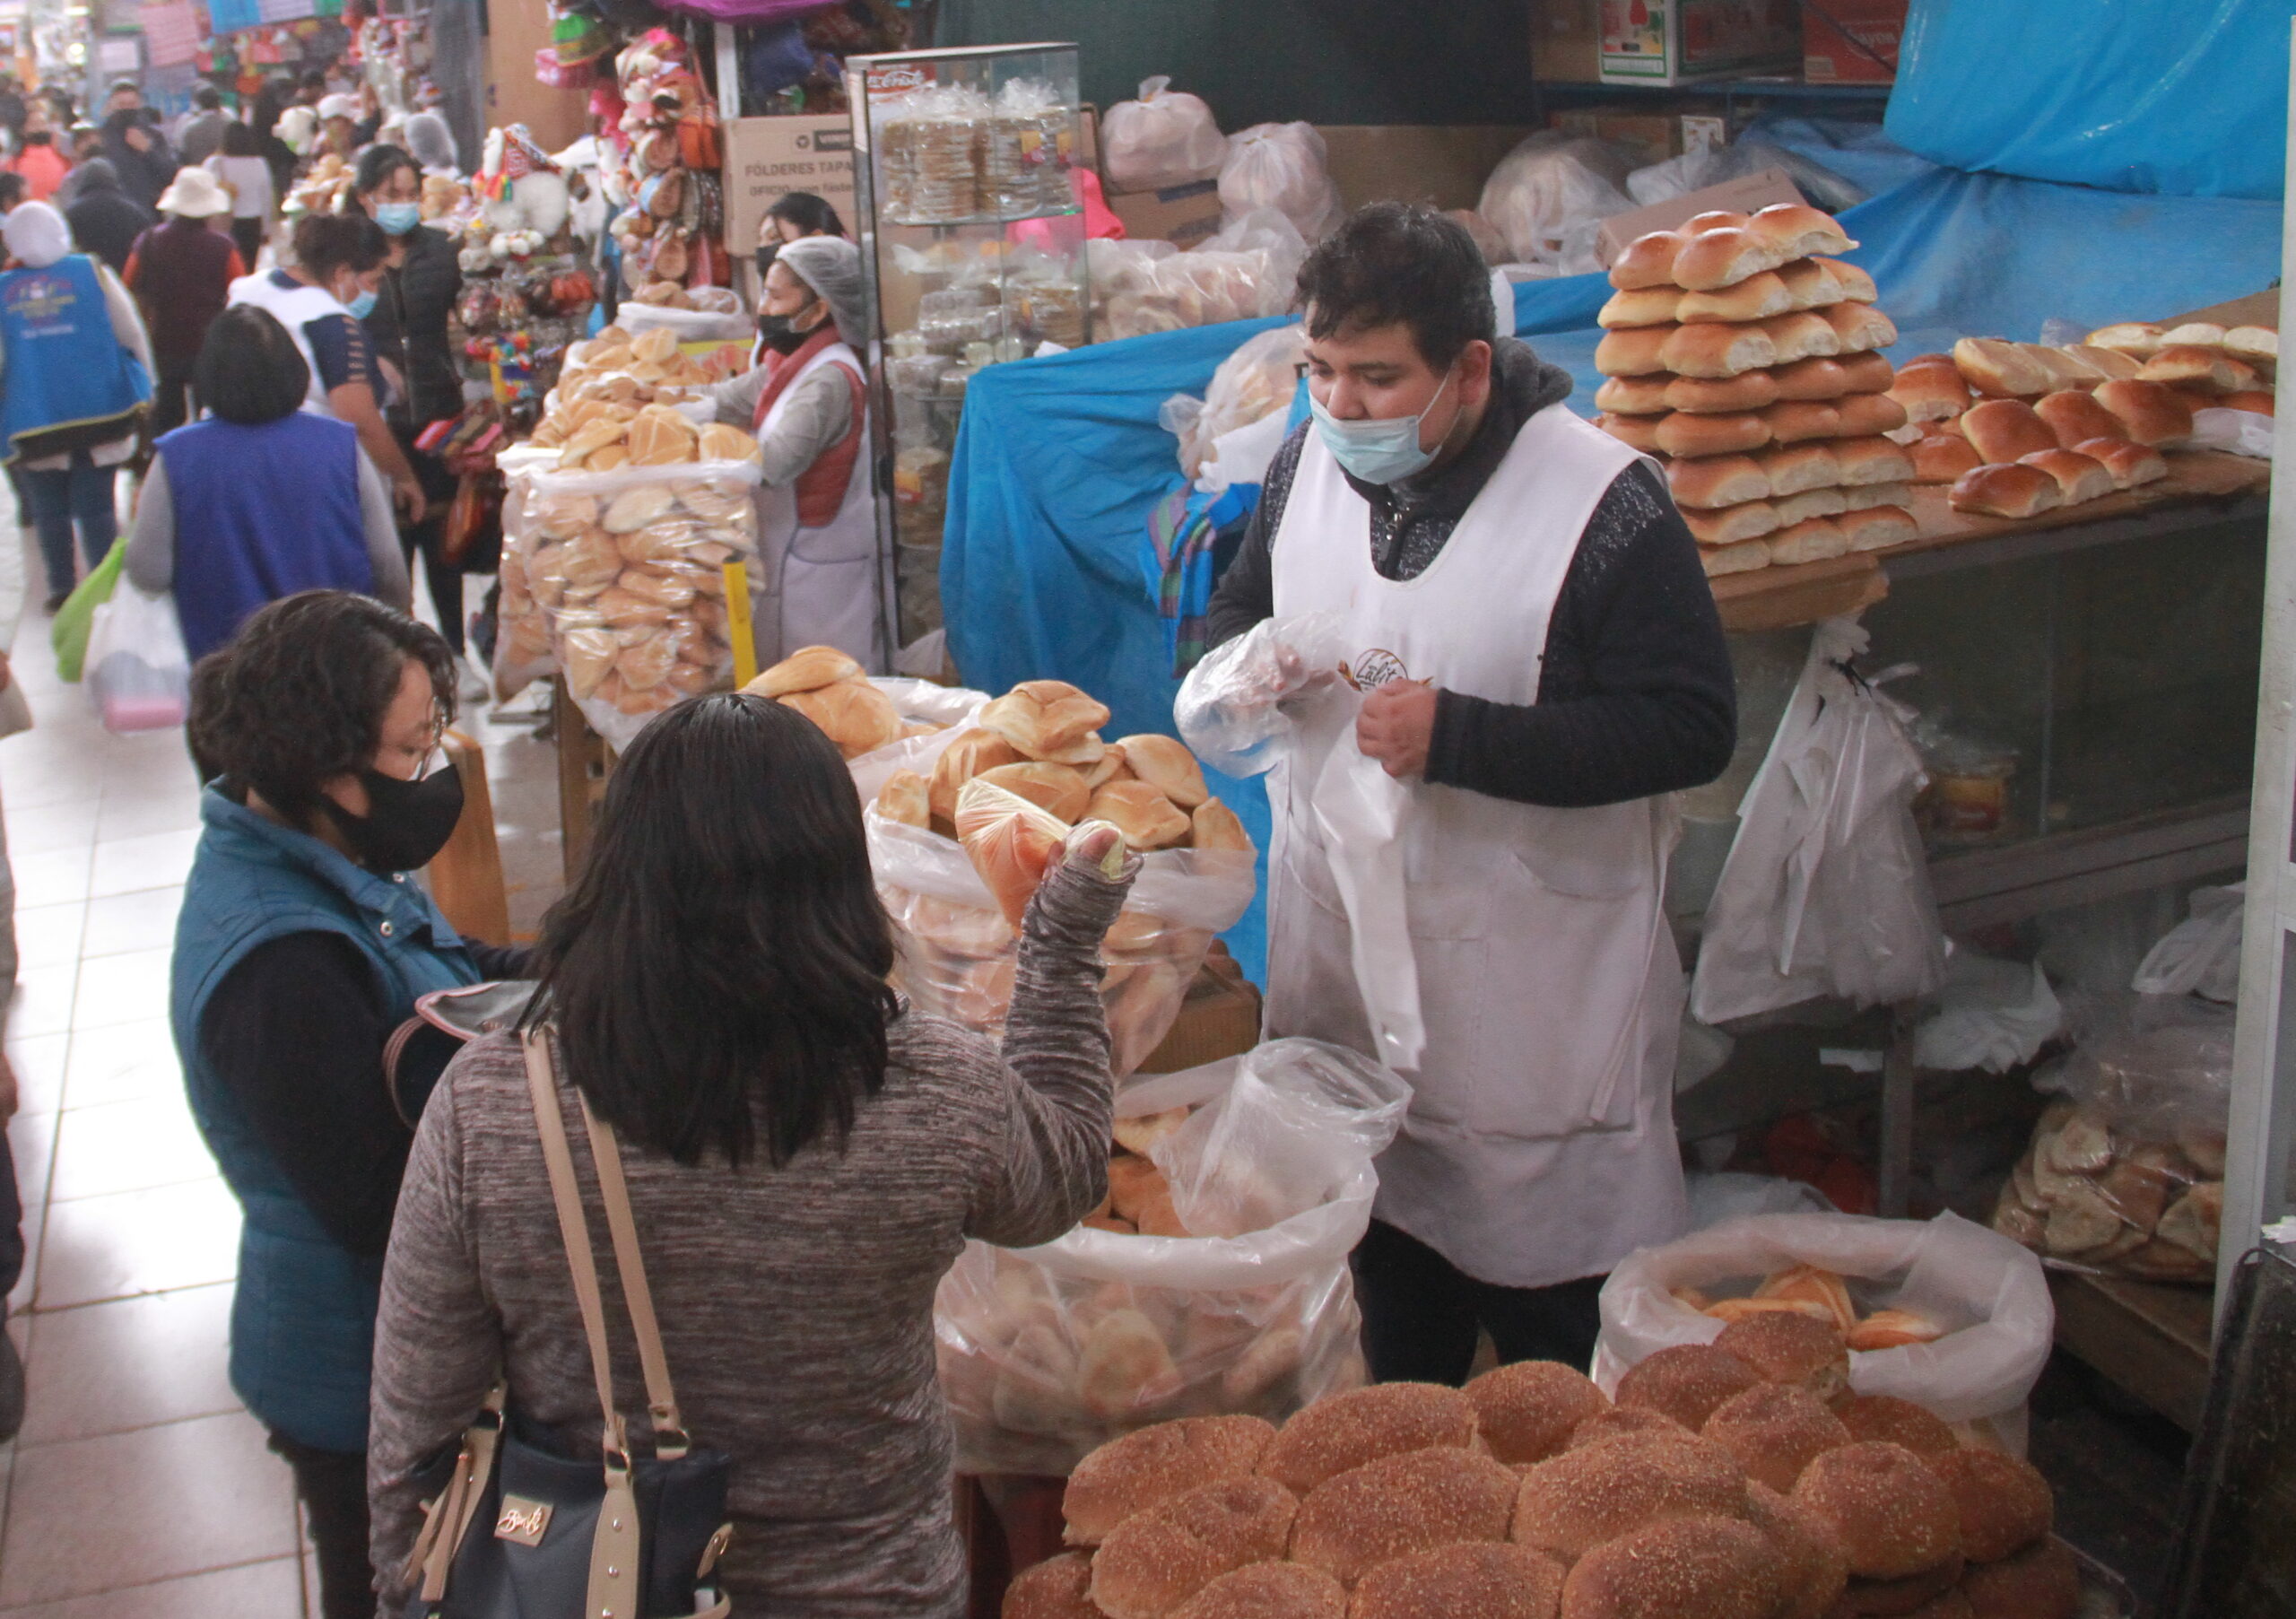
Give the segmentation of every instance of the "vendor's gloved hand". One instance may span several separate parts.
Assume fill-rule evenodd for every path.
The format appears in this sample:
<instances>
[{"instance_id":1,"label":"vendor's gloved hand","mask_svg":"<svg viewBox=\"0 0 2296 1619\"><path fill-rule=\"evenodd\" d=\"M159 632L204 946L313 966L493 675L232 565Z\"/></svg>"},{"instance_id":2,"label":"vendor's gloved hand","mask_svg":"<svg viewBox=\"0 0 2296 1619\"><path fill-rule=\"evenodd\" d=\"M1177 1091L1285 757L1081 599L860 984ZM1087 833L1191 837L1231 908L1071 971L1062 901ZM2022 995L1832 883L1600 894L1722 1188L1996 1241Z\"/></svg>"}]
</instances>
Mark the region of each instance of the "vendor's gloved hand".
<instances>
[{"instance_id":1,"label":"vendor's gloved hand","mask_svg":"<svg viewBox=\"0 0 2296 1619\"><path fill-rule=\"evenodd\" d=\"M1392 681L1366 696L1357 720L1357 746L1365 756L1378 762L1391 777L1400 779L1424 775L1431 749L1439 697L1437 689L1424 682Z\"/></svg>"},{"instance_id":2,"label":"vendor's gloved hand","mask_svg":"<svg viewBox=\"0 0 2296 1619\"><path fill-rule=\"evenodd\" d=\"M1048 866L1024 918L1024 929L1030 936L1052 942L1087 944L1095 949L1114 922L1141 868L1140 857L1127 849L1118 829L1106 822L1089 822L1073 831Z\"/></svg>"},{"instance_id":3,"label":"vendor's gloved hand","mask_svg":"<svg viewBox=\"0 0 2296 1619\"><path fill-rule=\"evenodd\" d=\"M1250 775L1267 770L1274 762L1273 744L1290 734L1292 723L1285 706L1330 685L1335 677L1343 637L1335 614L1317 614L1265 622L1211 652L1190 674L1175 705L1175 717L1183 737L1205 763L1230 775Z\"/></svg>"}]
</instances>

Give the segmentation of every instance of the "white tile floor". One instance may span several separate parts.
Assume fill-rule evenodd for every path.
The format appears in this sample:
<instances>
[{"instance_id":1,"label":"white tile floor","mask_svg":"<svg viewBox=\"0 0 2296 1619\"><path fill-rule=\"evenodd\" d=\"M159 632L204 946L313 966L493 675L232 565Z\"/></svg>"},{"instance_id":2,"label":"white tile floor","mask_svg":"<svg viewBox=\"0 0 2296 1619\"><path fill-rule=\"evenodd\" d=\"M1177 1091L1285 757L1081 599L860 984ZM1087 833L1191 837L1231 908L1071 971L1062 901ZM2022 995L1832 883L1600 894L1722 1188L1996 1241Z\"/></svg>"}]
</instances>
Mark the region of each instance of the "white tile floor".
<instances>
[{"instance_id":1,"label":"white tile floor","mask_svg":"<svg viewBox=\"0 0 2296 1619\"><path fill-rule=\"evenodd\" d=\"M36 711L36 729L0 744L0 806L18 888L17 931L23 968L6 1040L23 1097L8 1131L23 1200L29 1258L7 1326L29 1365L29 1414L19 1440L0 1449L0 1614L11 1619L287 1619L317 1611L287 1472L230 1391L223 1370L239 1214L189 1119L166 1014L169 944L196 836L196 789L178 732L115 737L99 727L83 692L57 683L36 579L13 666ZM516 728L481 722L510 876L514 927L526 935L557 891L556 800L551 751Z\"/></svg>"}]
</instances>

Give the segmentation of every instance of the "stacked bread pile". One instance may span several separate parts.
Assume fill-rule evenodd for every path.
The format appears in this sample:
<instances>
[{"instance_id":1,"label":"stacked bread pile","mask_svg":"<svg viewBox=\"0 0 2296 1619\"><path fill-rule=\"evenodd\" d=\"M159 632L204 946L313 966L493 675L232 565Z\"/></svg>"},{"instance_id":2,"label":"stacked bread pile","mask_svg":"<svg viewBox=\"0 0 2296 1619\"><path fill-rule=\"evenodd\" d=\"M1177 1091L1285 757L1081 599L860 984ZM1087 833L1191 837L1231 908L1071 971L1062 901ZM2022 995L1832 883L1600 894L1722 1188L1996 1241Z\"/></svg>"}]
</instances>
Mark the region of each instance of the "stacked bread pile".
<instances>
[{"instance_id":1,"label":"stacked bread pile","mask_svg":"<svg viewBox=\"0 0 2296 1619\"><path fill-rule=\"evenodd\" d=\"M761 453L752 436L726 424L699 425L673 406L718 379L710 368L680 353L675 333L659 327L635 336L610 326L591 340L570 347L566 365L529 443L561 450L560 469L608 472L622 466L671 466L690 461L754 461Z\"/></svg>"},{"instance_id":2,"label":"stacked bread pile","mask_svg":"<svg viewBox=\"0 0 2296 1619\"><path fill-rule=\"evenodd\" d=\"M2192 408L2233 408L2273 415L2276 381L2277 331L2259 326L2226 326L2201 320L2166 328L2150 322L2117 323L2089 334L2087 346L2118 353L2140 363L2135 378L2173 387Z\"/></svg>"},{"instance_id":3,"label":"stacked bread pile","mask_svg":"<svg viewBox=\"0 0 2296 1619\"><path fill-rule=\"evenodd\" d=\"M1661 1350L1624 1374L1614 1404L1584 1376L1552 1362L1507 1365L1457 1390L1415 1383L1380 1384L1309 1406L1277 1430L1248 1416L1179 1420L1111 1441L1075 1467L1063 1503L1071 1550L1022 1575L1006 1597L1004 1619L1831 1619L1831 1615L1947 1615L1980 1619L2071 1619L2080 1597L2073 1555L2050 1537L2054 1503L2046 1480L2021 1459L1959 1446L1944 1422L1908 1401L1848 1394L1846 1348L1837 1330L1783 1310L1731 1324L1714 1344Z\"/></svg>"},{"instance_id":4,"label":"stacked bread pile","mask_svg":"<svg viewBox=\"0 0 2296 1619\"><path fill-rule=\"evenodd\" d=\"M2079 1269L2116 1273L2150 1281L2207 1284L2214 1280L2222 1213L2226 1142L2222 1130L2187 1126L2151 1133L2119 1129L2095 1104L2059 1101L2046 1112L2000 1197L1993 1221L1995 1229L2051 1259ZM2148 1140L2149 1133L2174 1138Z\"/></svg>"},{"instance_id":5,"label":"stacked bread pile","mask_svg":"<svg viewBox=\"0 0 2296 1619\"><path fill-rule=\"evenodd\" d=\"M1627 246L1609 272L1616 292L1598 317L1608 332L1596 350L1602 426L1634 448L1665 458L1669 485L1699 544L1709 576L1805 561L1899 544L1915 536L1915 521L1904 509L1912 466L1902 448L1882 435L1904 426L1905 415L1887 394L1894 373L1877 351L1897 341L1895 326L1874 306L1875 285L1863 270L1830 257L1856 246L1828 214L1800 204L1779 204L1749 216L1722 210L1696 216L1677 231L1649 233Z\"/></svg>"}]
</instances>

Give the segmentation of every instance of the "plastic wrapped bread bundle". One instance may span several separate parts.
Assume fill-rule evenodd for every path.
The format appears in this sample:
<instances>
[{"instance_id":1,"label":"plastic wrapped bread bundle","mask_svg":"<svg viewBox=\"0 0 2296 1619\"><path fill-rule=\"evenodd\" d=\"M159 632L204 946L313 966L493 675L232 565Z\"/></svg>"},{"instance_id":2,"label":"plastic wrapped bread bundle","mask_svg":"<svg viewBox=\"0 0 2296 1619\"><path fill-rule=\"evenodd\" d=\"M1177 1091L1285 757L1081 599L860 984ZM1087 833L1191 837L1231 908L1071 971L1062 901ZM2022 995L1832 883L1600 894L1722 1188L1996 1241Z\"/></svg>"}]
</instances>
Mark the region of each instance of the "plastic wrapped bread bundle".
<instances>
[{"instance_id":1,"label":"plastic wrapped bread bundle","mask_svg":"<svg viewBox=\"0 0 2296 1619\"><path fill-rule=\"evenodd\" d=\"M537 540L532 513L532 479L536 471L555 462L555 452L515 446L499 457L506 485L501 514L504 538L499 570L498 633L491 670L496 701L509 702L532 683L558 672L548 615L529 588L529 573Z\"/></svg>"},{"instance_id":2,"label":"plastic wrapped bread bundle","mask_svg":"<svg viewBox=\"0 0 2296 1619\"><path fill-rule=\"evenodd\" d=\"M960 1470L1063 1475L1099 1443L1152 1422L1188 1415L1256 1414L1278 1423L1303 1406L1365 1381L1347 1256L1367 1228L1377 1181L1371 1161L1398 1128L1410 1090L1399 1077L1350 1052L1296 1039L1184 1073L1142 1077L1117 1098L1118 1134L1157 1118L1187 1117L1151 1150L1179 1201L1227 1213L1226 1235L1140 1235L1084 1224L1034 1249L1005 1250L971 1242L939 1287L935 1314L941 1378L956 1426Z\"/></svg>"},{"instance_id":3,"label":"plastic wrapped bread bundle","mask_svg":"<svg viewBox=\"0 0 2296 1619\"><path fill-rule=\"evenodd\" d=\"M570 693L593 727L615 749L625 749L652 717L688 696L729 688L734 667L723 564L737 558L750 564L752 594L758 588L753 494L761 476L755 459L623 466L616 470L534 473L528 498L533 545L526 565L526 588L550 618L554 652Z\"/></svg>"},{"instance_id":4,"label":"plastic wrapped bread bundle","mask_svg":"<svg viewBox=\"0 0 2296 1619\"><path fill-rule=\"evenodd\" d=\"M1170 76L1157 75L1142 82L1136 100L1118 102L1109 108L1101 127L1105 169L1113 185L1122 190L1159 190L1213 178L1219 174L1229 146L1206 102L1193 94L1170 91Z\"/></svg>"}]
</instances>

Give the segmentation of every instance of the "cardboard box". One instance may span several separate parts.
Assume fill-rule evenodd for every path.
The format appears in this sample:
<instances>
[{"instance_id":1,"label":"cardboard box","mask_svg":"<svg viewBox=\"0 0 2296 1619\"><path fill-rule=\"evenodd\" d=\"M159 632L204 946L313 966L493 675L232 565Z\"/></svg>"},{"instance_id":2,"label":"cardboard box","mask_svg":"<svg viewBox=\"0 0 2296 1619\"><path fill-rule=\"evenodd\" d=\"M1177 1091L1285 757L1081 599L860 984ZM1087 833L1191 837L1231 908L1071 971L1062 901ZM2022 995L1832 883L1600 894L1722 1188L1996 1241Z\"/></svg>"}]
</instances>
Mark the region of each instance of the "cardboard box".
<instances>
[{"instance_id":1,"label":"cardboard box","mask_svg":"<svg viewBox=\"0 0 2296 1619\"><path fill-rule=\"evenodd\" d=\"M1639 167L1663 161L1692 151L1706 150L1726 143L1726 120L1718 106L1710 110L1660 112L1622 105L1596 105L1556 110L1549 115L1549 126L1575 136L1590 136L1617 143L1636 152Z\"/></svg>"},{"instance_id":2,"label":"cardboard box","mask_svg":"<svg viewBox=\"0 0 2296 1619\"><path fill-rule=\"evenodd\" d=\"M1822 7L1805 7L1803 13L1804 77L1812 83L1874 83L1893 82L1909 8L1909 0L1825 0Z\"/></svg>"},{"instance_id":3,"label":"cardboard box","mask_svg":"<svg viewBox=\"0 0 2296 1619\"><path fill-rule=\"evenodd\" d=\"M1552 83L1599 83L1601 79L1601 0L1532 0L1531 72L1535 80Z\"/></svg>"},{"instance_id":4,"label":"cardboard box","mask_svg":"<svg viewBox=\"0 0 2296 1619\"><path fill-rule=\"evenodd\" d=\"M1247 1052L1260 1041L1262 997L1222 945L1217 944L1190 989L1177 1019L1162 1041L1141 1066L1142 1073L1175 1073Z\"/></svg>"},{"instance_id":5,"label":"cardboard box","mask_svg":"<svg viewBox=\"0 0 2296 1619\"><path fill-rule=\"evenodd\" d=\"M828 200L853 231L860 229L856 201L852 133L848 114L748 118L730 121L724 130L726 160L723 172L728 248L738 257L747 258L767 209L789 191L811 192Z\"/></svg>"},{"instance_id":6,"label":"cardboard box","mask_svg":"<svg viewBox=\"0 0 2296 1619\"><path fill-rule=\"evenodd\" d=\"M1222 210L1216 180L1204 180L1162 190L1126 193L1108 191L1105 198L1132 239L1171 241L1184 250L1198 245L1221 229Z\"/></svg>"},{"instance_id":7,"label":"cardboard box","mask_svg":"<svg viewBox=\"0 0 2296 1619\"><path fill-rule=\"evenodd\" d=\"M1802 57L1797 8L1788 0L1602 0L1601 75L1603 82L1671 85L1705 79L1792 69Z\"/></svg>"},{"instance_id":8,"label":"cardboard box","mask_svg":"<svg viewBox=\"0 0 2296 1619\"><path fill-rule=\"evenodd\" d=\"M1421 203L1445 209L1477 207L1489 174L1511 148L1534 130L1525 126L1467 126L1450 127L1407 126L1320 126L1327 148L1327 170L1340 190L1343 204L1351 210L1378 200Z\"/></svg>"},{"instance_id":9,"label":"cardboard box","mask_svg":"<svg viewBox=\"0 0 2296 1619\"><path fill-rule=\"evenodd\" d=\"M1612 261L1625 245L1646 233L1672 229L1702 212L1726 209L1748 213L1774 203L1805 201L1785 170L1771 168L1665 202L1613 216L1602 222L1596 253L1605 265Z\"/></svg>"}]
</instances>

